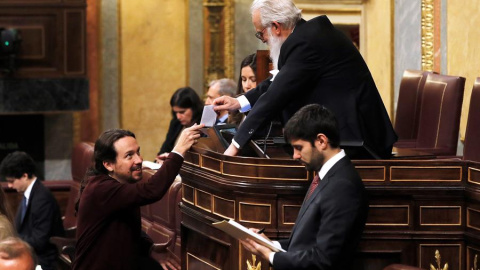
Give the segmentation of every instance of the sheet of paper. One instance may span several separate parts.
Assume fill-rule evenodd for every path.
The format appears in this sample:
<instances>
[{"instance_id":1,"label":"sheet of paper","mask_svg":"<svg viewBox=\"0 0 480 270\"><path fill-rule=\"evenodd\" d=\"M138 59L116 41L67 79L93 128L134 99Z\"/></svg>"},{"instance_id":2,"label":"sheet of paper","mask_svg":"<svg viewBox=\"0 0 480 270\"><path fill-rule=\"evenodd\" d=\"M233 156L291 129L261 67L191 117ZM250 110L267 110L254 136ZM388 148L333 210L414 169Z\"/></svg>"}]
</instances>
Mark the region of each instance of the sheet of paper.
<instances>
[{"instance_id":1,"label":"sheet of paper","mask_svg":"<svg viewBox=\"0 0 480 270\"><path fill-rule=\"evenodd\" d=\"M214 126L217 118L217 115L213 108L213 105L206 105L204 107L200 123L203 124L205 124L205 127L210 127Z\"/></svg>"},{"instance_id":2,"label":"sheet of paper","mask_svg":"<svg viewBox=\"0 0 480 270\"><path fill-rule=\"evenodd\" d=\"M144 160L142 163L142 167L146 167L154 170L158 170L161 166L161 164L155 163L150 161Z\"/></svg>"},{"instance_id":3,"label":"sheet of paper","mask_svg":"<svg viewBox=\"0 0 480 270\"><path fill-rule=\"evenodd\" d=\"M264 238L260 235L251 231L247 228L231 219L229 221L223 220L225 221L216 222L211 225L221 230L235 238L240 240L244 240L248 238L256 242L269 248L275 252L285 252L285 249L279 249L274 246L272 242Z\"/></svg>"}]
</instances>

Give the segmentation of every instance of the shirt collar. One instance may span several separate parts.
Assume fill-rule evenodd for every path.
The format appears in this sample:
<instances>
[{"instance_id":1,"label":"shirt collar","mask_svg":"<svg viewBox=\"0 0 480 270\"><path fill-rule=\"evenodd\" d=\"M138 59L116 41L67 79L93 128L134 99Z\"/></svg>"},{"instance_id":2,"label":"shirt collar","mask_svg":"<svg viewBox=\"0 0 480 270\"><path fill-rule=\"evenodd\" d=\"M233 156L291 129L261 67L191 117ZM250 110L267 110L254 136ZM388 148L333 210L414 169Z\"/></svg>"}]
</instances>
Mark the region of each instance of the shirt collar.
<instances>
[{"instance_id":1,"label":"shirt collar","mask_svg":"<svg viewBox=\"0 0 480 270\"><path fill-rule=\"evenodd\" d=\"M346 156L346 155L343 149L341 149L341 151L325 162L325 163L320 170L318 174L321 180L322 179L323 179L330 169L341 159Z\"/></svg>"},{"instance_id":2,"label":"shirt collar","mask_svg":"<svg viewBox=\"0 0 480 270\"><path fill-rule=\"evenodd\" d=\"M36 176L34 179L27 188L24 193L25 198L26 197L27 203L28 205L29 197L30 197L32 188L34 184L37 179Z\"/></svg>"},{"instance_id":3,"label":"shirt collar","mask_svg":"<svg viewBox=\"0 0 480 270\"><path fill-rule=\"evenodd\" d=\"M227 112L225 115L219 118L218 119L219 122L224 123L225 123L227 118L228 118L229 114Z\"/></svg>"}]
</instances>

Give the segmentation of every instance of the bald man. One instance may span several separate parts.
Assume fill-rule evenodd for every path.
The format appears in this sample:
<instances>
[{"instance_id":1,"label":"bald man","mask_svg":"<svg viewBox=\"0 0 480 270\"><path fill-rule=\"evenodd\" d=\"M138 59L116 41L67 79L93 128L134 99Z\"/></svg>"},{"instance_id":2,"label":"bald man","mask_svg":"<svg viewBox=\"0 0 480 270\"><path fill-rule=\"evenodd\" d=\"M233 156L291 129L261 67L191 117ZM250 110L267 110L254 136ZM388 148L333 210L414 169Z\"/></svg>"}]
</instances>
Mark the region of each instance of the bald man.
<instances>
[{"instance_id":1,"label":"bald man","mask_svg":"<svg viewBox=\"0 0 480 270\"><path fill-rule=\"evenodd\" d=\"M34 270L36 266L35 256L32 249L29 244L22 240L18 238L14 237L10 237L0 241L0 269L5 270Z\"/></svg>"}]
</instances>

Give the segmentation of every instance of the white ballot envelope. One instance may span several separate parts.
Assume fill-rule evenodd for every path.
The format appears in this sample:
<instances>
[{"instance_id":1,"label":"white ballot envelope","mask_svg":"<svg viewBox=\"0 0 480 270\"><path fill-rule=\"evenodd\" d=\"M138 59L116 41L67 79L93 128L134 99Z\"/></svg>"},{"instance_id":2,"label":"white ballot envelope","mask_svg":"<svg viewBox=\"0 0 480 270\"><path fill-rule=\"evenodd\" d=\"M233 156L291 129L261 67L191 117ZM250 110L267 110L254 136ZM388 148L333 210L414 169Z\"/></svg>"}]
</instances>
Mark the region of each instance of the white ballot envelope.
<instances>
[{"instance_id":1,"label":"white ballot envelope","mask_svg":"<svg viewBox=\"0 0 480 270\"><path fill-rule=\"evenodd\" d=\"M205 127L210 127L214 126L217 118L217 113L214 111L213 106L214 105L206 105L204 107L201 119L200 124L205 124Z\"/></svg>"},{"instance_id":2,"label":"white ballot envelope","mask_svg":"<svg viewBox=\"0 0 480 270\"><path fill-rule=\"evenodd\" d=\"M244 240L248 238L256 242L261 245L265 246L269 248L275 252L285 252L285 249L279 249L270 241L266 239L259 234L255 233L247 228L231 219L229 221L223 220L225 221L216 222L211 224L216 228L221 230L239 240Z\"/></svg>"}]
</instances>

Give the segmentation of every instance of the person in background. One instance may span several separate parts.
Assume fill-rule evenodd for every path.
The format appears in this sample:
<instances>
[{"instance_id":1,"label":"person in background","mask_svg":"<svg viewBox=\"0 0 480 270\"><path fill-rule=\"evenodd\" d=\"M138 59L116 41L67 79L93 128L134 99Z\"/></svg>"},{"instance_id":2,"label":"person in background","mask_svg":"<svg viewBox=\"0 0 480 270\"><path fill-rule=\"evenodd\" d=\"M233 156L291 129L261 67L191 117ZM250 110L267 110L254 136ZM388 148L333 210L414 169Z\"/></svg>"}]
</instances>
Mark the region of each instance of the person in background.
<instances>
[{"instance_id":1,"label":"person in background","mask_svg":"<svg viewBox=\"0 0 480 270\"><path fill-rule=\"evenodd\" d=\"M268 248L249 239L242 242L246 249L270 262L275 270L323 270L327 269L336 270L345 270L354 269L355 252L360 241L367 217L368 207L367 193L361 179L354 166L339 145L340 139L337 122L333 113L321 105L311 104L302 108L286 123L284 134L286 139L294 149L293 158L304 164L307 170L315 171L316 175L309 188L296 220L289 239L274 241L274 245L283 248L286 252L274 252ZM257 229L250 230L258 233Z\"/></svg>"},{"instance_id":2,"label":"person in background","mask_svg":"<svg viewBox=\"0 0 480 270\"><path fill-rule=\"evenodd\" d=\"M214 99L224 95L234 97L237 87L234 81L230 79L224 78L222 79L210 81L209 88L206 95L205 105L212 105ZM217 119L215 125L222 124L226 124L229 114L227 110L217 112Z\"/></svg>"},{"instance_id":3,"label":"person in background","mask_svg":"<svg viewBox=\"0 0 480 270\"><path fill-rule=\"evenodd\" d=\"M237 95L243 94L253 89L257 86L256 71L256 53L249 55L242 60L240 67L240 73L238 81L237 91ZM229 117L226 123L238 125L244 120L246 113L240 113L238 110L229 112Z\"/></svg>"},{"instance_id":4,"label":"person in background","mask_svg":"<svg viewBox=\"0 0 480 270\"><path fill-rule=\"evenodd\" d=\"M5 270L28 270L41 269L41 267L37 267L36 257L30 245L18 238L14 237L10 237L0 241L0 269Z\"/></svg>"},{"instance_id":5,"label":"person in background","mask_svg":"<svg viewBox=\"0 0 480 270\"><path fill-rule=\"evenodd\" d=\"M0 175L4 176L10 188L14 188L17 192L22 193L23 198L18 210L15 220L15 225L18 236L32 246L37 256L40 264L43 270L56 269L56 264L58 252L55 246L49 242L51 236L64 236L64 230L59 205L55 198L36 176L36 168L33 159L25 152L16 151L7 155L2 162L0 166Z\"/></svg>"},{"instance_id":6,"label":"person in background","mask_svg":"<svg viewBox=\"0 0 480 270\"><path fill-rule=\"evenodd\" d=\"M246 56L241 63L240 70L240 74L238 82L238 89L237 94L240 94L245 93L254 88L257 86L256 75L256 53Z\"/></svg>"},{"instance_id":7,"label":"person in background","mask_svg":"<svg viewBox=\"0 0 480 270\"><path fill-rule=\"evenodd\" d=\"M142 164L143 160L140 154L140 149L134 134L130 131L119 129L108 130L99 136L94 147L94 165L89 171L85 187L81 192L77 206L77 240L72 270L97 270L111 269L120 270L143 269L153 270L162 269L161 265L150 256L151 240L144 237L142 231L140 207L158 201L163 197L178 174L183 163L185 154L200 136L200 130L204 125L194 125L182 131L175 146L165 159L163 164L153 176L143 180Z\"/></svg>"},{"instance_id":8,"label":"person in background","mask_svg":"<svg viewBox=\"0 0 480 270\"><path fill-rule=\"evenodd\" d=\"M195 90L189 87L182 87L175 91L170 100L170 104L172 111L172 119L170 122L169 128L165 140L157 154L154 162L161 163L168 155L168 154L173 148L178 137L182 130L196 123L199 124L202 114L204 105Z\"/></svg>"}]
</instances>

